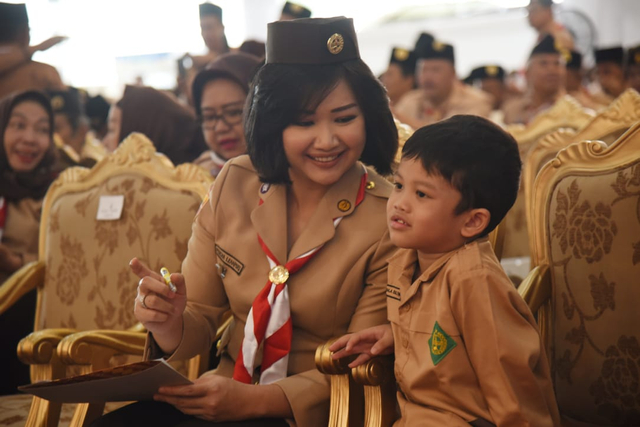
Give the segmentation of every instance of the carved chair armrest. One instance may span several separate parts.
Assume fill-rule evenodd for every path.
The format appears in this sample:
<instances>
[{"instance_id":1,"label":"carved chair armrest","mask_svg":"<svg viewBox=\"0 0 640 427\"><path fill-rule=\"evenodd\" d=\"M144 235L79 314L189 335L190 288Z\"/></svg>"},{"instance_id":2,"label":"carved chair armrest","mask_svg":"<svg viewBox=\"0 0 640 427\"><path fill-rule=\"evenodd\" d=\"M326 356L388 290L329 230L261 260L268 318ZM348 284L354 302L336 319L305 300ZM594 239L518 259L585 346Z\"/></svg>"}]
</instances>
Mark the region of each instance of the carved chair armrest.
<instances>
[{"instance_id":1,"label":"carved chair armrest","mask_svg":"<svg viewBox=\"0 0 640 427\"><path fill-rule=\"evenodd\" d=\"M61 340L65 337L78 331L78 330L62 328L60 329L47 329L33 332L19 342L17 350L18 356L23 363L31 365L40 364L45 364L50 363L55 354L56 348Z\"/></svg>"},{"instance_id":2,"label":"carved chair armrest","mask_svg":"<svg viewBox=\"0 0 640 427\"><path fill-rule=\"evenodd\" d=\"M116 354L139 355L143 354L146 337L146 332L117 331L113 330L96 330L79 332L68 336L63 339L58 346L57 350L58 356L63 363L70 365L91 365L93 369L102 369L108 367L109 359Z\"/></svg>"},{"instance_id":3,"label":"carved chair armrest","mask_svg":"<svg viewBox=\"0 0 640 427\"><path fill-rule=\"evenodd\" d=\"M518 292L528 305L531 310L534 314L551 298L551 286L550 271L548 265L541 265L533 268L521 283L518 288Z\"/></svg>"},{"instance_id":4,"label":"carved chair armrest","mask_svg":"<svg viewBox=\"0 0 640 427\"><path fill-rule=\"evenodd\" d=\"M356 383L363 385L364 389L364 412L365 416L364 427L384 427L391 426L398 417L396 406L396 384L394 376L394 360L393 356L379 356L371 359L365 363L352 369L351 373Z\"/></svg>"},{"instance_id":5,"label":"carved chair armrest","mask_svg":"<svg viewBox=\"0 0 640 427\"><path fill-rule=\"evenodd\" d=\"M362 420L364 417L364 396L362 387L355 383L351 375L351 369L347 366L351 361L355 359L355 356L334 360L331 357L332 352L328 349L336 339L331 339L324 344L319 346L316 351L315 360L316 368L321 372L329 376L330 384L330 406L329 427L336 427L362 425Z\"/></svg>"},{"instance_id":6,"label":"carved chair armrest","mask_svg":"<svg viewBox=\"0 0 640 427\"><path fill-rule=\"evenodd\" d=\"M3 313L24 295L33 289L43 284L45 272L45 263L42 261L35 261L25 265L10 276L0 287L0 314Z\"/></svg>"}]
</instances>

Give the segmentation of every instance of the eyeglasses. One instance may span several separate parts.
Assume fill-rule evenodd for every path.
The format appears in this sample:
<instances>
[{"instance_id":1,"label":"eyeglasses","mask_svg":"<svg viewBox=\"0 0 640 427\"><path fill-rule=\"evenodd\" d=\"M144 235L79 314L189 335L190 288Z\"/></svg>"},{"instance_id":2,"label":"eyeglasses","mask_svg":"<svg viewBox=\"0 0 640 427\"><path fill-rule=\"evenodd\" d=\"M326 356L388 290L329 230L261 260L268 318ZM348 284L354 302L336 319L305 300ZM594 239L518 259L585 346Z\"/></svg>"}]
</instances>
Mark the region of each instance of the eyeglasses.
<instances>
[{"instance_id":1,"label":"eyeglasses","mask_svg":"<svg viewBox=\"0 0 640 427\"><path fill-rule=\"evenodd\" d=\"M240 102L226 105L221 108L220 115L212 111L208 111L199 116L198 120L203 129L214 130L219 120L222 120L226 125L231 126L241 123L243 118L243 101Z\"/></svg>"}]
</instances>

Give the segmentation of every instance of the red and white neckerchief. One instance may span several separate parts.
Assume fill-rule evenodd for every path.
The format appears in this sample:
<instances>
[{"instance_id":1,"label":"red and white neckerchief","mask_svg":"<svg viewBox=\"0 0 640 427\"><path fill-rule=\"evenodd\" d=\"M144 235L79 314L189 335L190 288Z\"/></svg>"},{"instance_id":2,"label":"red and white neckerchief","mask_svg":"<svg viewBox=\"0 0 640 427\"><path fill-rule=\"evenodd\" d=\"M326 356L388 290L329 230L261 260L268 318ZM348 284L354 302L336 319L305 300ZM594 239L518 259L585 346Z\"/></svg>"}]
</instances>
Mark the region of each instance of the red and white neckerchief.
<instances>
[{"instance_id":1,"label":"red and white neckerchief","mask_svg":"<svg viewBox=\"0 0 640 427\"><path fill-rule=\"evenodd\" d=\"M7 210L7 205L6 201L4 197L0 197L0 241L1 241L6 222Z\"/></svg>"},{"instance_id":2,"label":"red and white neckerchief","mask_svg":"<svg viewBox=\"0 0 640 427\"><path fill-rule=\"evenodd\" d=\"M244 331L244 339L235 366L233 377L236 381L251 384L256 355L261 344L263 345L260 384L269 384L286 377L289 353L291 348L292 328L288 288L286 283L290 275L298 271L317 254L323 245L318 246L288 262L283 266L277 259L258 235L260 245L267 257L270 266L270 270L267 283L260 293L255 298L249 313ZM356 198L354 210L363 200L368 175L365 168ZM334 227L338 226L343 217L333 218Z\"/></svg>"}]
</instances>

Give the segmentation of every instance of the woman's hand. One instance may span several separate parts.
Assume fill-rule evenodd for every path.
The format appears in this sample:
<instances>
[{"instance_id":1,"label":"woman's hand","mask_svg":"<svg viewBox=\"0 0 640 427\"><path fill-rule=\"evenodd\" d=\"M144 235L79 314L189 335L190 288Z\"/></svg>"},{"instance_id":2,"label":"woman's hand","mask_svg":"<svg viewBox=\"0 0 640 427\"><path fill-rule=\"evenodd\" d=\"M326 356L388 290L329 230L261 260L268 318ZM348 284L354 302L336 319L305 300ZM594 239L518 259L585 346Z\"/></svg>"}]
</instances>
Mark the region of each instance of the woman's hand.
<instances>
[{"instance_id":1,"label":"woman's hand","mask_svg":"<svg viewBox=\"0 0 640 427\"><path fill-rule=\"evenodd\" d=\"M341 337L330 346L329 350L333 352L332 358L336 359L355 354L360 355L352 362L348 366L352 368L360 365L371 359L373 356L390 354L393 353L394 341L391 326L387 324L373 327L351 334Z\"/></svg>"},{"instance_id":2,"label":"woman's hand","mask_svg":"<svg viewBox=\"0 0 640 427\"><path fill-rule=\"evenodd\" d=\"M140 279L134 306L134 312L136 319L142 323L148 331L152 333L155 341L165 354L171 354L177 347L182 337L182 315L186 306L186 288L183 275L179 273L171 273L171 281L176 287L176 292L171 291L160 274L151 270L135 257L130 263L130 268Z\"/></svg>"},{"instance_id":3,"label":"woman's hand","mask_svg":"<svg viewBox=\"0 0 640 427\"><path fill-rule=\"evenodd\" d=\"M260 418L292 418L291 410L285 395L281 388L275 385L249 385L228 378L213 374L205 374L199 378L191 385L181 386L161 387L154 397L155 400L166 402L174 406L182 412L209 421L230 421Z\"/></svg>"}]
</instances>

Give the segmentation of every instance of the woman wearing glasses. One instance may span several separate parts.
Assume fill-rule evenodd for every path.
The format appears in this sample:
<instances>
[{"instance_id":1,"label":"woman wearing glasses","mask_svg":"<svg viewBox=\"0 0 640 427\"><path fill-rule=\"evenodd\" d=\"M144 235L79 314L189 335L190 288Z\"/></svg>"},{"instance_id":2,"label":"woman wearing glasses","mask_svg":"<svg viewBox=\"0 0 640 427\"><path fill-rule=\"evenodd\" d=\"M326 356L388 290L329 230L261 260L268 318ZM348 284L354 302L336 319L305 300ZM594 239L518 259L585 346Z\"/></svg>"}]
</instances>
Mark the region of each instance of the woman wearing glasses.
<instances>
[{"instance_id":1,"label":"woman wearing glasses","mask_svg":"<svg viewBox=\"0 0 640 427\"><path fill-rule=\"evenodd\" d=\"M205 141L209 149L193 162L210 171L212 176L216 177L227 160L247 152L242 121L244 104L251 79L260 64L260 59L252 55L239 52L221 55L196 76L192 88L193 98L197 116L201 125Z\"/></svg>"}]
</instances>

